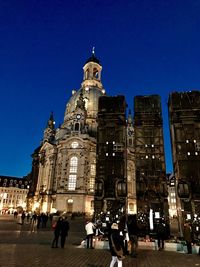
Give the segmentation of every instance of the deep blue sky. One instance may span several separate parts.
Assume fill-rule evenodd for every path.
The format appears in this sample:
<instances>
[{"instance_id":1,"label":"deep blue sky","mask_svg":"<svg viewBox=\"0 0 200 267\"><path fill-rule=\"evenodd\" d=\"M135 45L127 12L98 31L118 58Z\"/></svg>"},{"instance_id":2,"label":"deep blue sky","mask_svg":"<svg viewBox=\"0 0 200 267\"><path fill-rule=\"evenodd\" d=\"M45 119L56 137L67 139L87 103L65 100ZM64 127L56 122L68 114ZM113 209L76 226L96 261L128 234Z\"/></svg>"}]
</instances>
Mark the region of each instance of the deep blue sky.
<instances>
[{"instance_id":1,"label":"deep blue sky","mask_svg":"<svg viewBox=\"0 0 200 267\"><path fill-rule=\"evenodd\" d=\"M199 90L200 72L200 0L134 0L130 1L122 0L103 0L99 1L77 0L70 1L66 0L0 0L0 90L1 94L0 103L1 128L0 135L0 175L25 176L31 169L31 154L40 143L46 123L52 110L55 114L56 126L63 122L65 106L74 88L79 89L83 75L82 68L86 60L91 54L92 47L95 46L96 55L100 60L103 67L102 81L108 95L125 94L129 108L133 109L133 99L134 95L158 94L162 97L167 172L172 171L167 106L168 97L170 92L175 91Z\"/></svg>"}]
</instances>

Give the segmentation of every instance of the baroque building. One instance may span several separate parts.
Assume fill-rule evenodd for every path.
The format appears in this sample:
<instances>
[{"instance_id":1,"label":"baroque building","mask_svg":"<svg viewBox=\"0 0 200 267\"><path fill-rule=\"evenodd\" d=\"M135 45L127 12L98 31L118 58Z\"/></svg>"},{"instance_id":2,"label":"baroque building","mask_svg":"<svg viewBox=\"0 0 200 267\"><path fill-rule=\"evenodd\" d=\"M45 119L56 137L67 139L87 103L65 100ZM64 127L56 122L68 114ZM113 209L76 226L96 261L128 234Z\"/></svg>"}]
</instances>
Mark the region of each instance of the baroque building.
<instances>
[{"instance_id":1,"label":"baroque building","mask_svg":"<svg viewBox=\"0 0 200 267\"><path fill-rule=\"evenodd\" d=\"M83 68L83 79L80 89L76 91L72 90L72 95L67 103L63 122L60 127L56 129L55 126L53 114L51 114L44 132L42 143L33 153L32 170L31 174L32 182L32 187L30 191L30 203L32 198L32 210L37 210L43 212L53 212L57 211L74 212L82 212L92 216L94 209L94 200L96 169L96 152L97 138L98 116L98 108L99 98L106 95L105 90L101 81L101 75L102 67L99 60L95 55L93 49L92 56L86 62ZM129 135L130 140L133 136L132 122L129 117L128 123ZM133 167L129 167L129 180L133 179ZM130 150L133 152L133 140ZM132 201L132 210L134 210L134 201ZM135 190L131 189L128 191L132 192ZM132 161L129 156L129 161ZM130 184L133 188L133 183Z\"/></svg>"},{"instance_id":2,"label":"baroque building","mask_svg":"<svg viewBox=\"0 0 200 267\"><path fill-rule=\"evenodd\" d=\"M102 67L99 61L96 57L93 52L91 57L88 59L83 68L84 75L81 87L78 91L73 90L72 95L66 106L63 123L59 128L55 129L53 114L51 114L44 132L43 142L38 152L39 158L38 179L36 189L34 195L34 208L38 208L42 211L52 212L54 210L70 212L81 212L92 213L94 204L93 200L96 171L96 138L97 126L98 98L106 93L101 82L101 73Z\"/></svg>"}]
</instances>

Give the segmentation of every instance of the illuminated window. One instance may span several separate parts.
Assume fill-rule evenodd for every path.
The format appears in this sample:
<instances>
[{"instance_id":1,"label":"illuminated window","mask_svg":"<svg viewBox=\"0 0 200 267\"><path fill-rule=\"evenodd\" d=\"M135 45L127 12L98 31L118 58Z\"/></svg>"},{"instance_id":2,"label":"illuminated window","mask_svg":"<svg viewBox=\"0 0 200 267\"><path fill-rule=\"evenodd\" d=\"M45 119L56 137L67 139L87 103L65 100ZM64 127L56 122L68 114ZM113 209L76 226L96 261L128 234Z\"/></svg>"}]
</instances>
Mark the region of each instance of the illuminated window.
<instances>
[{"instance_id":1,"label":"illuminated window","mask_svg":"<svg viewBox=\"0 0 200 267\"><path fill-rule=\"evenodd\" d=\"M71 174L69 175L68 190L75 190L76 186L76 177L78 176Z\"/></svg>"},{"instance_id":2,"label":"illuminated window","mask_svg":"<svg viewBox=\"0 0 200 267\"><path fill-rule=\"evenodd\" d=\"M77 148L78 146L78 142L73 142L71 145L72 148Z\"/></svg>"},{"instance_id":3,"label":"illuminated window","mask_svg":"<svg viewBox=\"0 0 200 267\"><path fill-rule=\"evenodd\" d=\"M69 176L68 183L68 190L75 190L76 186L77 175L78 159L77 157L72 157L70 160Z\"/></svg>"},{"instance_id":4,"label":"illuminated window","mask_svg":"<svg viewBox=\"0 0 200 267\"><path fill-rule=\"evenodd\" d=\"M89 102L88 98L85 97L84 99L85 107L86 111L88 108Z\"/></svg>"},{"instance_id":5,"label":"illuminated window","mask_svg":"<svg viewBox=\"0 0 200 267\"><path fill-rule=\"evenodd\" d=\"M70 161L70 173L76 173L77 171L77 164L78 160L77 157L72 157Z\"/></svg>"},{"instance_id":6,"label":"illuminated window","mask_svg":"<svg viewBox=\"0 0 200 267\"><path fill-rule=\"evenodd\" d=\"M134 210L134 205L135 204L131 203L129 205L129 209L132 213Z\"/></svg>"},{"instance_id":7,"label":"illuminated window","mask_svg":"<svg viewBox=\"0 0 200 267\"><path fill-rule=\"evenodd\" d=\"M90 191L94 191L95 183L96 169L96 164L94 163L92 163L90 169L90 174L91 174L89 187Z\"/></svg>"},{"instance_id":8,"label":"illuminated window","mask_svg":"<svg viewBox=\"0 0 200 267\"><path fill-rule=\"evenodd\" d=\"M96 164L92 163L94 164L91 164L91 175L94 176L96 175Z\"/></svg>"}]
</instances>

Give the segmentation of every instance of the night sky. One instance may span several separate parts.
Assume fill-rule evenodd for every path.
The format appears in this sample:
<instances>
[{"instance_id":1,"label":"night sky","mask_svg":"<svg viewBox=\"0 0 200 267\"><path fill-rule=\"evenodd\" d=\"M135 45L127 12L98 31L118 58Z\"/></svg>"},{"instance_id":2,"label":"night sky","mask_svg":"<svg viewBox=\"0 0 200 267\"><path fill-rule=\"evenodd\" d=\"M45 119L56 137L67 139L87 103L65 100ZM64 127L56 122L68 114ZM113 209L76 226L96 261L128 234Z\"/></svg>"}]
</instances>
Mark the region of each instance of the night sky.
<instances>
[{"instance_id":1,"label":"night sky","mask_svg":"<svg viewBox=\"0 0 200 267\"><path fill-rule=\"evenodd\" d=\"M160 94L162 101L167 173L172 171L167 105L169 93L175 91L199 90L200 72L200 0L134 0L130 1L122 0L103 0L99 1L77 0L70 1L66 0L0 0L0 90L1 94L0 103L1 128L0 135L0 175L5 175L23 177L31 171L31 154L39 145L51 111L54 112L56 127L63 122L66 103L67 103L73 89L79 89L83 76L82 66L91 55L92 47L95 46L95 53L103 66L102 81L108 95L124 94L129 108L133 111L133 96L138 95Z\"/></svg>"}]
</instances>

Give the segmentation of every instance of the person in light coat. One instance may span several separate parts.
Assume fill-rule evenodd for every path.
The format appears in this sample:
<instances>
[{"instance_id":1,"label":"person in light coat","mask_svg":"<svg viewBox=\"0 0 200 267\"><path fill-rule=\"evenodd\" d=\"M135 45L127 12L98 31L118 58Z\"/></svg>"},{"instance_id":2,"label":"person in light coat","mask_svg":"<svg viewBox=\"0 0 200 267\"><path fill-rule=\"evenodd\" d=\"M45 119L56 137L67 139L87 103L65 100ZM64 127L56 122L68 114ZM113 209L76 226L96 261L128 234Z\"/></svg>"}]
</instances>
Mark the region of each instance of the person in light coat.
<instances>
[{"instance_id":1,"label":"person in light coat","mask_svg":"<svg viewBox=\"0 0 200 267\"><path fill-rule=\"evenodd\" d=\"M87 248L91 248L91 249L95 248L93 246L93 241L94 231L95 227L93 223L89 221L87 221L85 226L86 234L86 240Z\"/></svg>"}]
</instances>

